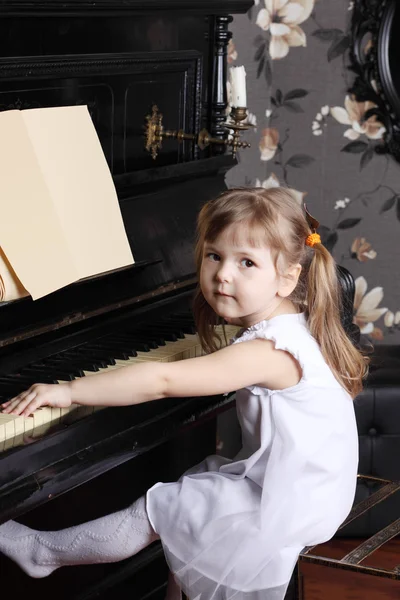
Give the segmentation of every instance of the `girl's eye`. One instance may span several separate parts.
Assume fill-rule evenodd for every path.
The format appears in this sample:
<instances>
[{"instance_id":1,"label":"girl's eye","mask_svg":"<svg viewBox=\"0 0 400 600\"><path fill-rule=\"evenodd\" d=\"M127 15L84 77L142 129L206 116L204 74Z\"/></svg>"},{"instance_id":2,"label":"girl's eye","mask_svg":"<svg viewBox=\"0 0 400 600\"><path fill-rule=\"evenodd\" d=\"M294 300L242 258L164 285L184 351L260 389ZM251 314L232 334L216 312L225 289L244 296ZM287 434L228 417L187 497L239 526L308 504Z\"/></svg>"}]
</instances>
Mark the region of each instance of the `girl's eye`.
<instances>
[{"instance_id":1,"label":"girl's eye","mask_svg":"<svg viewBox=\"0 0 400 600\"><path fill-rule=\"evenodd\" d=\"M255 266L253 262L249 259L244 259L241 261L241 265L247 268L249 268Z\"/></svg>"},{"instance_id":2,"label":"girl's eye","mask_svg":"<svg viewBox=\"0 0 400 600\"><path fill-rule=\"evenodd\" d=\"M207 259L208 257L211 261L218 262L220 259L219 255L218 255L215 253L211 252L207 254Z\"/></svg>"}]
</instances>

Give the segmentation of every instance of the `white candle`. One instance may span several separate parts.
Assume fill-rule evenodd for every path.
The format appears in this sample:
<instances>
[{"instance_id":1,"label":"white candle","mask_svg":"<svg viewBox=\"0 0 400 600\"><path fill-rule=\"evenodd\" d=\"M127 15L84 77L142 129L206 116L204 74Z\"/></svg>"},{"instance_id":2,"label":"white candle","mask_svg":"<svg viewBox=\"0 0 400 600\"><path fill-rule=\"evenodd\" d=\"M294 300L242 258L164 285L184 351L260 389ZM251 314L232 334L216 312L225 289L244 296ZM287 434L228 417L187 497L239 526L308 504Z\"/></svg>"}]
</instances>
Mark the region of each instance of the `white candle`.
<instances>
[{"instance_id":1,"label":"white candle","mask_svg":"<svg viewBox=\"0 0 400 600\"><path fill-rule=\"evenodd\" d=\"M231 97L231 105L234 107L247 107L246 88L246 74L244 66L234 66L230 68Z\"/></svg>"}]
</instances>

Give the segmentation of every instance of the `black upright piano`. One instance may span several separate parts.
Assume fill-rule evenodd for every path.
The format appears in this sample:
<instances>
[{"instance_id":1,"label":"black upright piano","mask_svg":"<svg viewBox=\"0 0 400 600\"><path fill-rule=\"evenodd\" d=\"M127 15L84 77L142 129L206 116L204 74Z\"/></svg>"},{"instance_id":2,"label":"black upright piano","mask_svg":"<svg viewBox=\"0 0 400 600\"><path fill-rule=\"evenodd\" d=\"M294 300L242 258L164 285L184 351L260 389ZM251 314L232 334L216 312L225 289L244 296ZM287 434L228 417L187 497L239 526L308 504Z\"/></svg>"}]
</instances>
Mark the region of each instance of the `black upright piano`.
<instances>
[{"instance_id":1,"label":"black upright piano","mask_svg":"<svg viewBox=\"0 0 400 600\"><path fill-rule=\"evenodd\" d=\"M234 14L247 12L253 0L3 0L0 4L0 110L87 104L115 183L126 230L135 260L132 266L73 284L34 302L28 298L0 305L0 403L34 381L49 382L103 369L138 352L153 352L195 333L190 304L196 283L193 249L196 216L201 205L225 188L224 175L236 162L223 144L213 143L203 150L193 139L164 139L155 159L146 147L145 123L155 104L163 116L164 128L196 135L203 127L217 140L226 140L226 50L230 37L229 26ZM131 407L107 408L53 425L41 434L22 438L0 451L0 523L12 518L38 529L57 529L82 522L125 507L157 481L171 481L216 449L216 416L233 405L232 396L172 399ZM30 579L4 556L0 556L0 580L15 600L22 600L34 593L43 600L138 599L164 599L168 571L158 542L137 556L116 564L61 568L45 579Z\"/></svg>"}]
</instances>

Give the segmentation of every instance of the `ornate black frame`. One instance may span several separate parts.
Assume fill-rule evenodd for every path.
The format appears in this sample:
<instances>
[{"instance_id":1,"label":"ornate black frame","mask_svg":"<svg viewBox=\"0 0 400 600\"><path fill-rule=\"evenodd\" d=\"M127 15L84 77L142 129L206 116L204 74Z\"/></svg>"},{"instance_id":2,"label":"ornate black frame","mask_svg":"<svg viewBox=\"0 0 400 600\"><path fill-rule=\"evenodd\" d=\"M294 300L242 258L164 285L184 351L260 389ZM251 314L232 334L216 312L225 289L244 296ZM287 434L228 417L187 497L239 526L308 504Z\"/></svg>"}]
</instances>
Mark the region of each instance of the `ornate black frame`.
<instances>
[{"instance_id":1,"label":"ornate black frame","mask_svg":"<svg viewBox=\"0 0 400 600\"><path fill-rule=\"evenodd\" d=\"M394 87L389 65L389 43L391 27L396 7L398 4L396 0L355 0L351 25L350 68L356 75L355 81L348 92L353 93L357 101L364 101L371 100L377 107L366 112L364 118L367 119L373 115L385 126L386 130L382 143L377 144L374 149L379 154L389 153L400 163L400 97ZM366 54L363 45L366 35L370 35L371 45Z\"/></svg>"}]
</instances>

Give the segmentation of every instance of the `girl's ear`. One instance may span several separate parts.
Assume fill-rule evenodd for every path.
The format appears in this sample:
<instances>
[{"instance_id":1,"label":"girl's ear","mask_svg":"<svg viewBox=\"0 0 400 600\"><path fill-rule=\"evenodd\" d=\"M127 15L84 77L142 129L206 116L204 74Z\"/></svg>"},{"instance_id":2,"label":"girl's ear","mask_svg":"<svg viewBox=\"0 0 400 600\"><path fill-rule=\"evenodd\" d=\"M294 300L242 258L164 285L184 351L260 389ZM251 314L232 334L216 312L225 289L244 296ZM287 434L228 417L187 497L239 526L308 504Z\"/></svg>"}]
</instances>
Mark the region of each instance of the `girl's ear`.
<instances>
[{"instance_id":1,"label":"girl's ear","mask_svg":"<svg viewBox=\"0 0 400 600\"><path fill-rule=\"evenodd\" d=\"M299 263L292 266L286 270L285 274L280 277L280 280L277 295L283 298L288 297L294 290L298 282L299 277L302 269L302 267Z\"/></svg>"}]
</instances>

